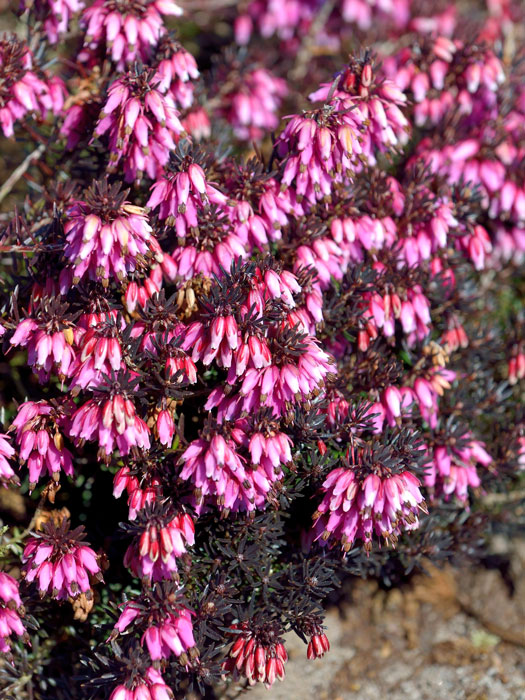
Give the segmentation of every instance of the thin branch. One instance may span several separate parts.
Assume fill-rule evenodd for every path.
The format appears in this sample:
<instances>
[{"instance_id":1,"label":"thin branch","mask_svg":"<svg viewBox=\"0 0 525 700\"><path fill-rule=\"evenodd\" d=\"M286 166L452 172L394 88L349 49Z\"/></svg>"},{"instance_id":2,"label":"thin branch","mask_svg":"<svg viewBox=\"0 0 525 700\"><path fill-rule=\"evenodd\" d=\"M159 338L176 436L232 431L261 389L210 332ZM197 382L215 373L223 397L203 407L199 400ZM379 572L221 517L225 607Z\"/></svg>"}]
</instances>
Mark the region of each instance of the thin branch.
<instances>
[{"instance_id":1,"label":"thin branch","mask_svg":"<svg viewBox=\"0 0 525 700\"><path fill-rule=\"evenodd\" d=\"M46 148L45 144L40 144L33 152L28 155L20 165L16 168L5 182L0 189L0 204L10 192L15 185L26 172L32 163L40 157L44 152Z\"/></svg>"},{"instance_id":2,"label":"thin branch","mask_svg":"<svg viewBox=\"0 0 525 700\"><path fill-rule=\"evenodd\" d=\"M325 24L335 5L335 0L326 0L313 21L306 36L304 37L297 53L295 65L291 72L291 78L295 80L303 78L308 71L308 65L317 36Z\"/></svg>"}]
</instances>

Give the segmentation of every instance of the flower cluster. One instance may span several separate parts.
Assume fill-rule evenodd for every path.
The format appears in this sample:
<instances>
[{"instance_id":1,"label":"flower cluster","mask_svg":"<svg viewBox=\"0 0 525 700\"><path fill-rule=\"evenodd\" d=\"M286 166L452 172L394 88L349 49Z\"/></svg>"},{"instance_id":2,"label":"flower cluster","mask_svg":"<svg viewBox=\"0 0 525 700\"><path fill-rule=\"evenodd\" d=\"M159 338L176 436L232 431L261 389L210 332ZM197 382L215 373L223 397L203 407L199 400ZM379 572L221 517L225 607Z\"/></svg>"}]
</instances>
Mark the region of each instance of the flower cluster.
<instances>
[{"instance_id":1,"label":"flower cluster","mask_svg":"<svg viewBox=\"0 0 525 700\"><path fill-rule=\"evenodd\" d=\"M16 481L16 475L10 464L10 459L14 456L15 451L9 440L9 436L4 434L0 434L0 479L4 487L9 481L13 480Z\"/></svg>"},{"instance_id":2,"label":"flower cluster","mask_svg":"<svg viewBox=\"0 0 525 700\"><path fill-rule=\"evenodd\" d=\"M159 88L161 77L152 71L139 73L132 70L115 80L109 89L107 99L95 128L94 135L99 138L107 134L107 139L110 152L110 170L115 171L119 163L123 159L125 178L127 182L141 179L145 172L152 180L161 174L169 159L169 154L184 132L173 98L170 93L163 93Z\"/></svg>"},{"instance_id":3,"label":"flower cluster","mask_svg":"<svg viewBox=\"0 0 525 700\"><path fill-rule=\"evenodd\" d=\"M140 642L147 647L151 660L156 661L174 655L180 659L182 663L187 663L188 655L194 657L197 652L195 646L191 612L181 604L177 604L177 594L167 585L156 585L148 594L146 600L132 601L126 604L115 626L116 631L122 633L131 625L145 629Z\"/></svg>"},{"instance_id":4,"label":"flower cluster","mask_svg":"<svg viewBox=\"0 0 525 700\"><path fill-rule=\"evenodd\" d=\"M136 526L142 534L129 546L124 559L124 564L138 577L156 581L165 579L169 580L177 571L177 558L181 557L186 551L186 547L194 544L195 527L191 517L187 513L173 514L170 510L166 512L161 506L160 510L146 507L140 514L137 520Z\"/></svg>"},{"instance_id":5,"label":"flower cluster","mask_svg":"<svg viewBox=\"0 0 525 700\"><path fill-rule=\"evenodd\" d=\"M83 11L81 21L85 29L84 47L79 57L83 61L94 61L97 53L101 50L116 64L118 70L123 70L126 64L132 64L139 60L146 61L166 31L164 24L163 15L181 16L182 8L172 0L133 0L129 2L121 0L96 0Z\"/></svg>"},{"instance_id":6,"label":"flower cluster","mask_svg":"<svg viewBox=\"0 0 525 700\"><path fill-rule=\"evenodd\" d=\"M85 4L82 0L20 0L20 12L30 11L35 14L37 20L42 21L48 40L53 44L57 44L61 37L67 34L73 17L77 15L84 8Z\"/></svg>"},{"instance_id":7,"label":"flower cluster","mask_svg":"<svg viewBox=\"0 0 525 700\"><path fill-rule=\"evenodd\" d=\"M261 140L265 132L275 129L278 123L277 113L283 97L287 95L288 91L285 81L275 76L264 68L256 68L242 73L236 82L235 75L230 75L225 79L232 84L232 89L221 96L220 109L220 115L233 127L235 135L242 140L257 141Z\"/></svg>"},{"instance_id":8,"label":"flower cluster","mask_svg":"<svg viewBox=\"0 0 525 700\"><path fill-rule=\"evenodd\" d=\"M41 596L49 595L58 600L76 597L91 590L91 578L97 582L102 580L101 570L96 552L84 543L84 530L82 526L70 531L70 522L65 518L58 525L51 520L44 524L42 531L28 539L22 558L23 564L23 573L27 582L35 581Z\"/></svg>"},{"instance_id":9,"label":"flower cluster","mask_svg":"<svg viewBox=\"0 0 525 700\"><path fill-rule=\"evenodd\" d=\"M53 406L46 401L33 402L29 401L21 405L12 425L16 430L16 443L19 448L19 457L21 464L27 463L29 474L29 487L31 491L42 476L47 475L58 481L62 470L68 476L73 476L74 471L71 452L64 446L63 432L67 432L69 428L69 420L62 407Z\"/></svg>"},{"instance_id":10,"label":"flower cluster","mask_svg":"<svg viewBox=\"0 0 525 700\"><path fill-rule=\"evenodd\" d=\"M24 613L24 611L19 593L19 589L17 581L11 576L0 571L0 652L7 654L10 650L9 638L13 633L27 640L27 635L21 617Z\"/></svg>"},{"instance_id":11,"label":"flower cluster","mask_svg":"<svg viewBox=\"0 0 525 700\"><path fill-rule=\"evenodd\" d=\"M75 201L68 212L68 219L65 226L67 243L65 254L72 266L72 282L77 285L84 277L101 281L107 287L111 278L121 280L125 279L127 273L133 271L140 265L144 266L147 258L155 258L158 262L162 262L162 253L155 240L144 209L131 204L126 198L130 191L121 192L118 184L108 186L107 181L100 183L95 182L85 194L84 199Z\"/></svg>"},{"instance_id":12,"label":"flower cluster","mask_svg":"<svg viewBox=\"0 0 525 700\"><path fill-rule=\"evenodd\" d=\"M262 681L268 689L272 686L276 679L282 681L285 674L284 665L288 659L278 624L270 622L261 624L254 620L247 620L231 626L231 632L236 638L230 649L228 659L222 664L223 674L232 674L236 677L245 676L250 686Z\"/></svg>"},{"instance_id":13,"label":"flower cluster","mask_svg":"<svg viewBox=\"0 0 525 700\"><path fill-rule=\"evenodd\" d=\"M0 125L5 136L9 137L13 136L15 122L23 120L28 116L34 115L43 121L49 112L58 113L63 107L66 93L64 84L61 79L56 76L49 76L36 68L34 58L28 46L15 36L6 36L0 39Z\"/></svg>"},{"instance_id":14,"label":"flower cluster","mask_svg":"<svg viewBox=\"0 0 525 700\"><path fill-rule=\"evenodd\" d=\"M370 550L372 546L372 537L375 535L395 544L402 530L417 528L420 511L428 512L420 488L422 482L411 472L405 469L395 473L389 465L378 465L375 469L368 467L366 463L370 458L370 454L357 454L347 467L338 467L329 473L322 487L325 494L313 517L315 538L325 542L335 538L340 541L344 551L349 551L357 537L362 540L366 549Z\"/></svg>"}]
</instances>

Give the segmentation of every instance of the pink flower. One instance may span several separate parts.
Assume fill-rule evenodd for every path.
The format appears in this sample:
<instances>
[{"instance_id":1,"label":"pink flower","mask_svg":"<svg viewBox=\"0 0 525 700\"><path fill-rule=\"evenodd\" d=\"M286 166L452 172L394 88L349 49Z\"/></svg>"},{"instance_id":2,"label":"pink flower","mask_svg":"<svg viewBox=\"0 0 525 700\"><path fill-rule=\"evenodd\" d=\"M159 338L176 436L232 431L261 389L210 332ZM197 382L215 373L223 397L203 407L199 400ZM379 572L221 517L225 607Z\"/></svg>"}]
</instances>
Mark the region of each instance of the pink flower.
<instances>
[{"instance_id":1,"label":"pink flower","mask_svg":"<svg viewBox=\"0 0 525 700\"><path fill-rule=\"evenodd\" d=\"M96 0L82 14L82 23L86 30L83 50L78 57L85 62L101 49L117 64L117 70L122 71L127 64L131 64L138 60L147 62L157 44L167 31L164 25L163 15L182 15L182 9L172 0L136 0L132 2L120 0Z\"/></svg>"},{"instance_id":2,"label":"pink flower","mask_svg":"<svg viewBox=\"0 0 525 700\"><path fill-rule=\"evenodd\" d=\"M394 57L386 62L386 71L400 89L412 95L414 102L414 119L416 126L422 126L429 122L434 125L440 122L457 107L461 113L468 115L481 111L492 110L495 106L495 93L505 77L501 62L489 48L481 43L474 46L470 43L466 44L459 40L453 40L443 35L421 40L414 48L405 47Z\"/></svg>"},{"instance_id":3,"label":"pink flower","mask_svg":"<svg viewBox=\"0 0 525 700\"><path fill-rule=\"evenodd\" d=\"M0 432L0 481L6 487L8 482L16 483L18 480L9 462L9 460L14 456L15 451L9 441L9 436Z\"/></svg>"},{"instance_id":4,"label":"pink flower","mask_svg":"<svg viewBox=\"0 0 525 700\"><path fill-rule=\"evenodd\" d=\"M19 322L18 326L10 341L11 345L27 347L28 351L28 363L43 382L48 380L53 370L63 382L70 374L72 365L75 355L72 345L74 338L73 325L68 319L64 318L63 309L60 304L50 300L47 296L36 302L31 310L33 317L26 318Z\"/></svg>"},{"instance_id":5,"label":"pink flower","mask_svg":"<svg viewBox=\"0 0 525 700\"><path fill-rule=\"evenodd\" d=\"M249 255L249 248L238 235L227 214L216 206L206 207L197 213L198 226L187 229L184 238L180 243L176 244L171 255L172 267L169 274L169 279L189 280L199 275L211 278L222 276L224 270L229 270L233 262L246 259ZM184 222L177 217L175 228L168 239L174 240L178 230L184 228Z\"/></svg>"},{"instance_id":6,"label":"pink flower","mask_svg":"<svg viewBox=\"0 0 525 700\"><path fill-rule=\"evenodd\" d=\"M172 95L162 93L159 89L160 78L151 71L139 73L135 71L129 71L121 77L115 80L109 89L107 101L103 108L94 132L95 136L100 138L106 134L110 153L110 171L115 171L122 159L126 182L140 181L145 173L152 179L158 178L169 161L169 155L184 132Z\"/></svg>"},{"instance_id":7,"label":"pink flower","mask_svg":"<svg viewBox=\"0 0 525 700\"><path fill-rule=\"evenodd\" d=\"M155 473L155 459L147 453L142 453L140 460L130 460L131 464L121 467L114 476L113 485L113 496L118 499L125 490L128 494L129 520L135 520L139 511L145 508L146 505L155 503L161 492L160 488L161 484ZM142 464L145 468L141 469Z\"/></svg>"},{"instance_id":8,"label":"pink flower","mask_svg":"<svg viewBox=\"0 0 525 700\"><path fill-rule=\"evenodd\" d=\"M181 120L184 129L192 138L196 142L202 141L208 139L211 134L211 123L208 114L204 108L199 106L195 106L189 110Z\"/></svg>"},{"instance_id":9,"label":"pink flower","mask_svg":"<svg viewBox=\"0 0 525 700\"><path fill-rule=\"evenodd\" d=\"M153 210L158 209L159 219L175 227L177 237L183 238L187 235L188 229L194 229L194 233L198 235L199 216L210 204L225 205L228 199L212 184L207 181L205 170L196 160L192 154L188 152L181 146L179 151L175 153L165 175L153 184L147 206Z\"/></svg>"},{"instance_id":10,"label":"pink flower","mask_svg":"<svg viewBox=\"0 0 525 700\"><path fill-rule=\"evenodd\" d=\"M372 25L382 19L386 21L394 23L396 27L403 27L407 22L410 16L410 0L342 0L341 7L342 18L345 22L354 23L362 30L366 30L370 29Z\"/></svg>"},{"instance_id":11,"label":"pink flower","mask_svg":"<svg viewBox=\"0 0 525 700\"><path fill-rule=\"evenodd\" d=\"M408 389L419 406L419 410L424 420L433 428L437 427L438 411L438 397L443 396L444 391L451 388L451 382L457 377L454 371L445 369L440 367L434 367L425 374L427 375L416 378L412 387Z\"/></svg>"},{"instance_id":12,"label":"pink flower","mask_svg":"<svg viewBox=\"0 0 525 700\"><path fill-rule=\"evenodd\" d=\"M72 17L84 7L84 2L81 0L20 0L20 11L30 10L38 19L43 20L48 41L52 44L58 43L60 37L68 32Z\"/></svg>"},{"instance_id":13,"label":"pink flower","mask_svg":"<svg viewBox=\"0 0 525 700\"><path fill-rule=\"evenodd\" d=\"M185 664L188 660L188 653L194 657L196 652L191 613L180 603L176 601L176 593L169 584L162 587L156 586L143 595L140 600L127 602L115 626L115 630L122 633L132 624L134 628L140 630L146 628L141 637L141 643L147 647L150 657L154 662L173 655L181 659L181 663Z\"/></svg>"},{"instance_id":14,"label":"pink flower","mask_svg":"<svg viewBox=\"0 0 525 700\"><path fill-rule=\"evenodd\" d=\"M276 142L277 153L283 160L283 172L280 185L283 191L293 184L298 201L304 197L312 205L325 197L330 196L335 183L353 175L357 166L357 158L362 152L360 133L363 129L359 116L352 111L346 110L342 100L334 99L323 107L298 115L292 116Z\"/></svg>"},{"instance_id":15,"label":"pink flower","mask_svg":"<svg viewBox=\"0 0 525 700\"><path fill-rule=\"evenodd\" d=\"M24 610L20 596L18 582L12 577L4 572L0 572L0 652L9 654L10 648L9 638L13 633L23 638L27 643L29 639L21 619L24 614Z\"/></svg>"},{"instance_id":16,"label":"pink flower","mask_svg":"<svg viewBox=\"0 0 525 700\"><path fill-rule=\"evenodd\" d=\"M134 271L145 257L158 262L162 261L162 253L154 237L145 210L126 201L129 190L121 192L118 184L108 186L106 179L93 184L86 192L83 200L76 201L68 212L68 219L65 226L67 244L64 253L73 266L73 284L77 284L84 278L101 281L107 287L111 278L122 281L128 273Z\"/></svg>"},{"instance_id":17,"label":"pink flower","mask_svg":"<svg viewBox=\"0 0 525 700\"><path fill-rule=\"evenodd\" d=\"M27 540L22 558L23 564L23 574L28 582L37 581L39 592L42 597L47 594L58 600L77 597L81 593L85 593L91 589L90 574L95 581L102 581L101 571L96 553L82 541L85 537L83 525L71 531L69 521L65 519L57 526L51 519L45 523L41 532Z\"/></svg>"},{"instance_id":18,"label":"pink flower","mask_svg":"<svg viewBox=\"0 0 525 700\"><path fill-rule=\"evenodd\" d=\"M197 80L200 74L194 57L177 42L173 41L169 36L164 36L158 46L156 52L155 76L159 79L158 90L164 93L170 93L176 103L183 109L189 109L193 103L193 85L192 80Z\"/></svg>"},{"instance_id":19,"label":"pink flower","mask_svg":"<svg viewBox=\"0 0 525 700\"><path fill-rule=\"evenodd\" d=\"M164 681L160 672L152 666L146 670L144 675L134 672L130 681L116 686L109 697L109 700L173 700L174 695L172 691Z\"/></svg>"},{"instance_id":20,"label":"pink flower","mask_svg":"<svg viewBox=\"0 0 525 700\"><path fill-rule=\"evenodd\" d=\"M431 450L427 449L429 467L425 474L424 482L434 496L442 494L447 501L452 494L460 501L466 504L468 499L468 487L477 488L482 484L477 471L477 465L489 468L493 461L492 457L487 453L485 444L481 441L472 439L470 433L466 433L460 438L455 438L455 445L434 445Z\"/></svg>"},{"instance_id":21,"label":"pink flower","mask_svg":"<svg viewBox=\"0 0 525 700\"><path fill-rule=\"evenodd\" d=\"M284 476L283 467L292 465L292 439L279 429L279 423L266 411L250 419L241 417L232 424L225 422L213 429L209 427L201 433L204 437L192 442L181 457L182 469L181 478L191 480L195 486L194 498L197 505L213 501L221 509L228 511L246 510L251 511L257 508L263 508L268 500L275 497L273 489Z\"/></svg>"},{"instance_id":22,"label":"pink flower","mask_svg":"<svg viewBox=\"0 0 525 700\"><path fill-rule=\"evenodd\" d=\"M314 16L319 4L318 0L251 0L246 9L245 13L238 17L235 24L235 37L237 42L242 45L248 43L254 23L263 37L267 38L276 33L283 40L289 39L296 33L301 34L308 29L310 23Z\"/></svg>"},{"instance_id":23,"label":"pink flower","mask_svg":"<svg viewBox=\"0 0 525 700\"><path fill-rule=\"evenodd\" d=\"M128 548L124 558L124 565L128 567L135 576L152 581L169 580L177 576L177 558L183 555L186 551L186 547L194 545L194 537L195 529L191 517L185 513L174 514L171 510L166 511L162 506L157 507L154 505L145 507L137 516L137 523L134 529L142 533Z\"/></svg>"},{"instance_id":24,"label":"pink flower","mask_svg":"<svg viewBox=\"0 0 525 700\"><path fill-rule=\"evenodd\" d=\"M224 79L235 83L230 90L221 95L218 112L232 127L237 138L252 141L260 141L266 132L276 128L278 124L277 115L283 98L287 95L288 91L285 80L275 76L264 68L257 68L252 70L243 70L237 76L237 70Z\"/></svg>"},{"instance_id":25,"label":"pink flower","mask_svg":"<svg viewBox=\"0 0 525 700\"><path fill-rule=\"evenodd\" d=\"M276 334L270 345L270 351L272 355L272 364L260 369L252 368L247 370L240 387L240 393L244 410L251 411L255 408L265 406L271 408L275 415L286 415L295 403L308 401L324 387L324 381L333 375L332 370L333 359L322 350L315 339L292 329L288 329Z\"/></svg>"},{"instance_id":26,"label":"pink flower","mask_svg":"<svg viewBox=\"0 0 525 700\"><path fill-rule=\"evenodd\" d=\"M120 369L124 369L122 358L122 348L120 334L124 322L117 324L114 319L109 319L101 324L89 328L84 333L80 328L78 344L78 353L71 369L72 382L70 387L93 388L100 387L112 373L118 373Z\"/></svg>"},{"instance_id":27,"label":"pink flower","mask_svg":"<svg viewBox=\"0 0 525 700\"><path fill-rule=\"evenodd\" d=\"M314 516L314 534L316 540L321 540L321 544L334 539L340 541L344 552L349 551L356 539L361 540L367 553L371 550L373 536L382 537L394 546L401 532L417 528L419 524L418 516L419 510L427 512L423 497L421 493L419 480L410 471L401 471L396 474L380 474L372 472L365 474L358 463L350 468L340 467L331 471L323 484L325 495Z\"/></svg>"},{"instance_id":28,"label":"pink flower","mask_svg":"<svg viewBox=\"0 0 525 700\"><path fill-rule=\"evenodd\" d=\"M150 449L149 430L145 422L137 415L135 406L125 390L116 387L110 391L109 395L105 393L98 393L77 409L72 418L69 434L79 440L97 440L101 457L105 459L109 458L116 446L122 456L126 455L135 447L142 449Z\"/></svg>"},{"instance_id":29,"label":"pink flower","mask_svg":"<svg viewBox=\"0 0 525 700\"><path fill-rule=\"evenodd\" d=\"M228 511L251 511L265 504L265 497L270 488L270 483L262 472L250 469L245 458L238 454L239 444L245 439L241 429L225 424L213 428L211 424L202 429L200 437L192 442L179 459L182 465L180 478L191 482L194 487L194 500L198 508L210 502L215 503L220 510Z\"/></svg>"},{"instance_id":30,"label":"pink flower","mask_svg":"<svg viewBox=\"0 0 525 700\"><path fill-rule=\"evenodd\" d=\"M29 473L29 487L31 492L35 487L42 475L47 475L58 481L62 470L68 476L72 477L74 473L71 452L64 447L63 432L67 432L69 428L69 420L63 407L55 406L43 400L38 402L29 401L21 404L11 426L16 429L16 443L19 447L19 457L22 465L27 461Z\"/></svg>"},{"instance_id":31,"label":"pink flower","mask_svg":"<svg viewBox=\"0 0 525 700\"><path fill-rule=\"evenodd\" d=\"M301 208L293 199L289 190L281 192L277 181L264 172L262 166L251 161L243 165L227 159L223 166L223 189L228 192L229 202L226 210L236 234L249 249L253 247L260 249L281 238L281 229L288 224L292 215L300 216Z\"/></svg>"},{"instance_id":32,"label":"pink flower","mask_svg":"<svg viewBox=\"0 0 525 700\"><path fill-rule=\"evenodd\" d=\"M229 651L228 657L222 664L223 676L232 675L235 680L245 676L250 686L258 682L264 683L267 688L271 687L276 679L284 680L285 671L284 666L288 659L288 656L281 637L282 631L278 623L272 622L259 623L253 619L230 625L231 634L235 639Z\"/></svg>"},{"instance_id":33,"label":"pink flower","mask_svg":"<svg viewBox=\"0 0 525 700\"><path fill-rule=\"evenodd\" d=\"M309 95L311 101L325 101L330 97L332 105L336 100L340 100L340 109L352 110L359 124L366 123L361 138L362 151L371 166L376 163L375 151L383 152L405 145L408 141L410 133L410 124L402 110L408 100L405 95L394 82L378 74L371 57L367 54L363 60L352 59L348 66L338 76L335 89L333 83L325 83L316 91Z\"/></svg>"},{"instance_id":34,"label":"pink flower","mask_svg":"<svg viewBox=\"0 0 525 700\"><path fill-rule=\"evenodd\" d=\"M2 91L0 95L0 125L6 137L11 137L14 133L14 123L34 114L44 120L49 111L55 114L62 110L66 93L65 86L59 78L50 76L40 71L37 72L33 64L33 55L25 43L14 36L0 38L0 79L2 86Z\"/></svg>"}]
</instances>

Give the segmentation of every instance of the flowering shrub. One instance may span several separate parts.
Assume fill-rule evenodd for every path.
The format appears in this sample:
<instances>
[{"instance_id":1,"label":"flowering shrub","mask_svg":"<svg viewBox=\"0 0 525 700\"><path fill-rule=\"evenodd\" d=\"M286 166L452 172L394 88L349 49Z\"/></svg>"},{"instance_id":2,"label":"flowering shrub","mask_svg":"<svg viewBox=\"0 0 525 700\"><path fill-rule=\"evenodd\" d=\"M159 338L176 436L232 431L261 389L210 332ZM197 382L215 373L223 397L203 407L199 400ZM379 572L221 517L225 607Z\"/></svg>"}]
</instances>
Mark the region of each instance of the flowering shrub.
<instances>
[{"instance_id":1,"label":"flowering shrub","mask_svg":"<svg viewBox=\"0 0 525 700\"><path fill-rule=\"evenodd\" d=\"M211 3L212 9L170 0L32 1L18 6L24 32L0 38L0 118L11 174L0 189L2 264L0 278L1 396L0 487L23 503L22 524L6 513L0 549L0 692L20 699L167 700L232 682L271 686L287 672L286 632L298 634L312 663L330 652L322 604L342 578L366 574L394 586L430 560L474 555L481 536L510 516L492 510L486 494L517 487L525 469L523 265L525 261L525 42L522 4L481 0L467 37L459 7L416 0L296 0ZM363 48L347 56L348 39L358 36Z\"/></svg>"}]
</instances>

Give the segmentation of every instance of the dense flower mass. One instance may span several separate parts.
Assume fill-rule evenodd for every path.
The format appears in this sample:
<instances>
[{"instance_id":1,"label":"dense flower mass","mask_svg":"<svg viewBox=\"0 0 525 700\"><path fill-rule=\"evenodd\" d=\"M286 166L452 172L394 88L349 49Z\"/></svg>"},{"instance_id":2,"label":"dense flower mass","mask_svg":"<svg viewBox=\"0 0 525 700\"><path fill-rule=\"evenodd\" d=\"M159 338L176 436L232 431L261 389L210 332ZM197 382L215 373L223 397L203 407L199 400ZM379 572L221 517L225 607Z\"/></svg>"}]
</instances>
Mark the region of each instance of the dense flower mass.
<instances>
[{"instance_id":1,"label":"dense flower mass","mask_svg":"<svg viewBox=\"0 0 525 700\"><path fill-rule=\"evenodd\" d=\"M330 649L322 605L342 577L369 576L391 589L429 561L476 555L495 517L498 531L519 527L525 451L525 318L523 290L525 255L525 10L515 0L439 0L247 0L241 3L162 0L19 0L17 35L0 37L0 128L6 140L1 159L0 265L0 489L0 652L9 653L9 664L0 664L0 691L21 699L52 697L85 700L156 700L224 694L217 684L272 685L286 674L285 633L301 638L307 658L321 664Z\"/></svg>"}]
</instances>

